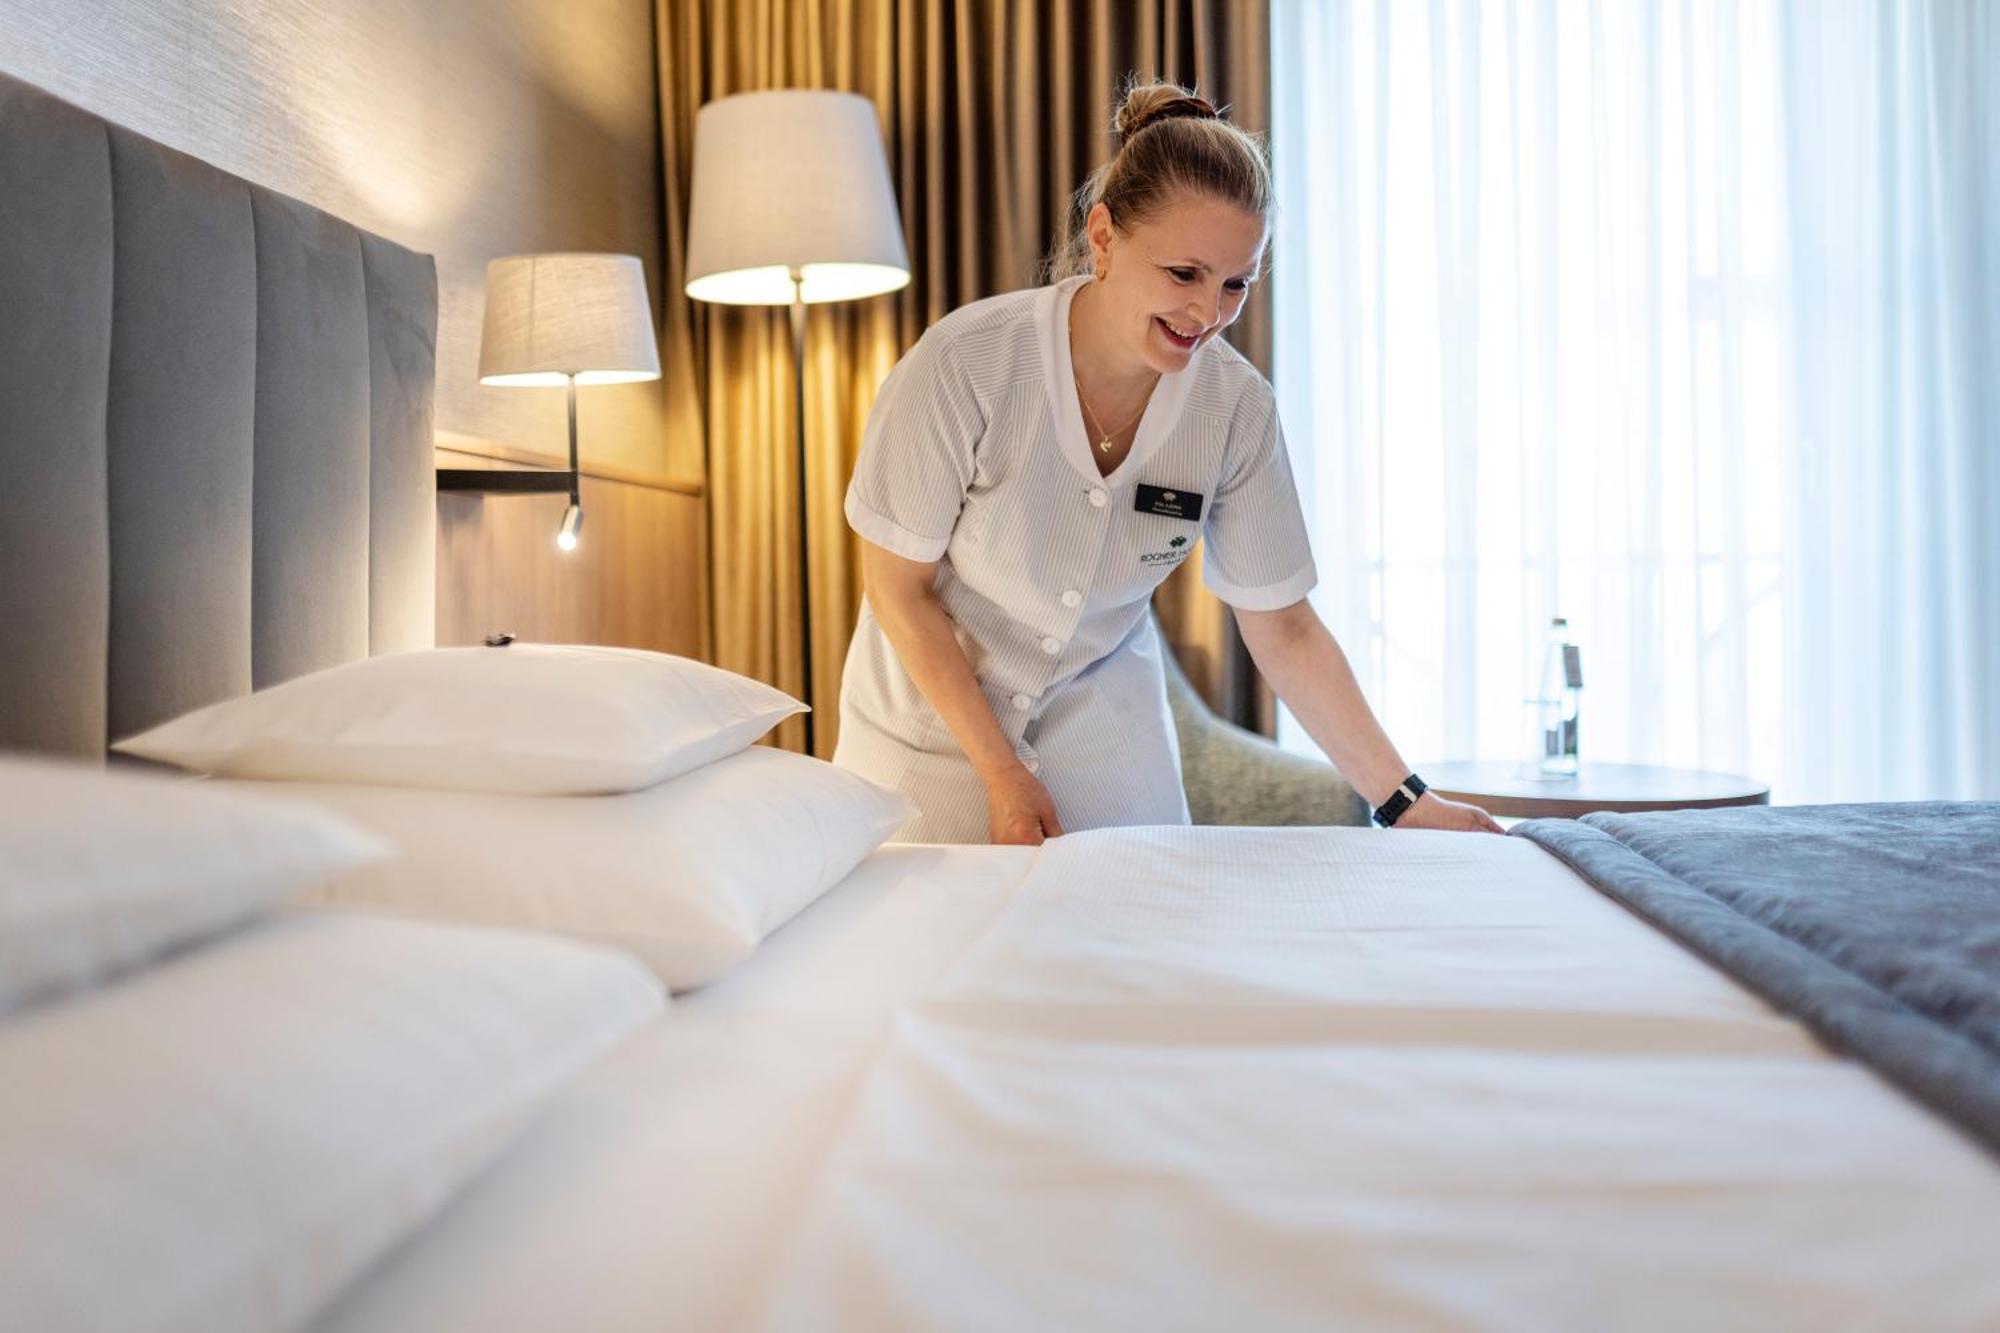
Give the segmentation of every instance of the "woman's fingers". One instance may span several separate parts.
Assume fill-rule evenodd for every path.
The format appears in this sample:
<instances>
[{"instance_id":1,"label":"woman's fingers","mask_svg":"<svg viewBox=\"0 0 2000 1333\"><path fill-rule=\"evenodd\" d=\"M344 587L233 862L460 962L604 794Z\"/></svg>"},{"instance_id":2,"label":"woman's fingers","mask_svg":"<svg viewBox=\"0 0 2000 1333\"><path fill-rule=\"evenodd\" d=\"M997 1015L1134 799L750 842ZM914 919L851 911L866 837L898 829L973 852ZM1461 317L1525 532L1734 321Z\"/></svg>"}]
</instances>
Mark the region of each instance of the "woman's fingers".
<instances>
[{"instance_id":1,"label":"woman's fingers","mask_svg":"<svg viewBox=\"0 0 2000 1333\"><path fill-rule=\"evenodd\" d=\"M1038 824L1032 821L1018 821L998 826L992 830L992 840L995 845L1039 845L1045 840L1042 831Z\"/></svg>"},{"instance_id":2,"label":"woman's fingers","mask_svg":"<svg viewBox=\"0 0 2000 1333\"><path fill-rule=\"evenodd\" d=\"M1466 827L1473 831L1496 833L1505 832L1485 809L1467 802L1460 807L1466 818Z\"/></svg>"},{"instance_id":3,"label":"woman's fingers","mask_svg":"<svg viewBox=\"0 0 2000 1333\"><path fill-rule=\"evenodd\" d=\"M1044 787L1023 768L1018 774L1013 774L989 786L989 835L993 843L1004 845L1039 845L1048 837L1059 836L1061 832L1052 801Z\"/></svg>"},{"instance_id":4,"label":"woman's fingers","mask_svg":"<svg viewBox=\"0 0 2000 1333\"><path fill-rule=\"evenodd\" d=\"M1046 788L1024 766L988 781L989 816L989 837L994 844L1017 845L1039 845L1047 838L1061 836L1063 831L1051 797Z\"/></svg>"},{"instance_id":5,"label":"woman's fingers","mask_svg":"<svg viewBox=\"0 0 2000 1333\"><path fill-rule=\"evenodd\" d=\"M1458 807L1461 818L1460 827L1467 831L1504 834L1504 830L1490 814L1482 808L1467 803Z\"/></svg>"},{"instance_id":6,"label":"woman's fingers","mask_svg":"<svg viewBox=\"0 0 2000 1333\"><path fill-rule=\"evenodd\" d=\"M1396 827L1425 828L1441 830L1505 834L1504 830L1488 812L1474 805L1447 800L1427 791L1398 823Z\"/></svg>"}]
</instances>

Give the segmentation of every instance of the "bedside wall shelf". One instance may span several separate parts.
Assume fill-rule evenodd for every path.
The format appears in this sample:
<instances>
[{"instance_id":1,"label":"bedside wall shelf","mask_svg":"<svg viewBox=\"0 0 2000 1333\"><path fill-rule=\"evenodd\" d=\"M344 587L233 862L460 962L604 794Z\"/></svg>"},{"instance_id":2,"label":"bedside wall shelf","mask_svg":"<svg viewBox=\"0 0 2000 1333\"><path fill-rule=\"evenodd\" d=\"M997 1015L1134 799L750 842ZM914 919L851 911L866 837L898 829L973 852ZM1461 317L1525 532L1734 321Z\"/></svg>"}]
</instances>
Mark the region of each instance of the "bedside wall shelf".
<instances>
[{"instance_id":1,"label":"bedside wall shelf","mask_svg":"<svg viewBox=\"0 0 2000 1333\"><path fill-rule=\"evenodd\" d=\"M517 470L470 468L437 468L436 483L438 492L510 494L545 493L569 493L573 487L572 475L569 471L546 470Z\"/></svg>"}]
</instances>

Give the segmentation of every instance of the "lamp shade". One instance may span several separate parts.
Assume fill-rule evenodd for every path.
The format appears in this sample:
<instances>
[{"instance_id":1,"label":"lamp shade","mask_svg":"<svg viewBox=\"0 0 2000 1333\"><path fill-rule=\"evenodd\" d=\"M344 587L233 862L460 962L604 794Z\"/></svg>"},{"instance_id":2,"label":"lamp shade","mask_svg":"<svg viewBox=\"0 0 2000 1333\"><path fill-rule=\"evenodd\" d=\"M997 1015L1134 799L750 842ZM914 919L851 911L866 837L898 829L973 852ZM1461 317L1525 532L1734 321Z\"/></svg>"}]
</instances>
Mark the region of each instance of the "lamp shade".
<instances>
[{"instance_id":1,"label":"lamp shade","mask_svg":"<svg viewBox=\"0 0 2000 1333\"><path fill-rule=\"evenodd\" d=\"M489 262L479 371L482 384L513 386L562 385L570 374L581 384L621 383L659 378L660 366L642 264L636 256L592 253L560 253L504 257Z\"/></svg>"},{"instance_id":2,"label":"lamp shade","mask_svg":"<svg viewBox=\"0 0 2000 1333\"><path fill-rule=\"evenodd\" d=\"M858 94L809 90L780 90L735 95L706 104L697 114L687 261L686 294L701 301L744 305L789 304L793 299L792 269L802 272L801 297L809 303L855 299L900 289L909 283L909 265L874 106Z\"/></svg>"}]
</instances>

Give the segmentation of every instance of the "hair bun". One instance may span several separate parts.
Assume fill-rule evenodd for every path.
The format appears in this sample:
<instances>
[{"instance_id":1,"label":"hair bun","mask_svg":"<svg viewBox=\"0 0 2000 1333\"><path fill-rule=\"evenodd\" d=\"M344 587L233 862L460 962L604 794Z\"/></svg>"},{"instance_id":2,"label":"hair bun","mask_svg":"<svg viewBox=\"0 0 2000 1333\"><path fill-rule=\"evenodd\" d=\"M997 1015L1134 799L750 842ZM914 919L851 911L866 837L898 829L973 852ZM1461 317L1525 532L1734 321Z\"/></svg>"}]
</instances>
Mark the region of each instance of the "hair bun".
<instances>
[{"instance_id":1,"label":"hair bun","mask_svg":"<svg viewBox=\"0 0 2000 1333\"><path fill-rule=\"evenodd\" d=\"M1121 144L1128 142L1147 127L1172 119L1219 119L1219 112L1208 100L1168 85L1154 85L1149 88L1135 90L1120 110L1117 127ZM1145 94L1170 91L1173 95L1155 100Z\"/></svg>"}]
</instances>

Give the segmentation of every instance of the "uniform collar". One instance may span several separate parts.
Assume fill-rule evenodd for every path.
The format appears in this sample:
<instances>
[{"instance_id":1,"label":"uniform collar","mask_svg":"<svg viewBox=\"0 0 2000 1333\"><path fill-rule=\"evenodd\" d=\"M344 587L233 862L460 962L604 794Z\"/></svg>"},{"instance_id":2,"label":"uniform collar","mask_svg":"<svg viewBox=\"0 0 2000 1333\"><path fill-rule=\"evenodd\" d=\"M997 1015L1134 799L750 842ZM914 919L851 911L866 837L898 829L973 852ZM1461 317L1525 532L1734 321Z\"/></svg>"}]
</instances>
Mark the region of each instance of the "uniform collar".
<instances>
[{"instance_id":1,"label":"uniform collar","mask_svg":"<svg viewBox=\"0 0 2000 1333\"><path fill-rule=\"evenodd\" d=\"M1116 488L1129 482L1175 431L1207 347L1200 348L1184 370L1162 375L1151 395L1126 458L1109 476L1100 476L1084 424L1071 361L1068 316L1072 297L1091 277L1087 274L1062 280L1042 289L1037 304L1037 326L1046 391L1060 449L1070 464L1092 484Z\"/></svg>"}]
</instances>

